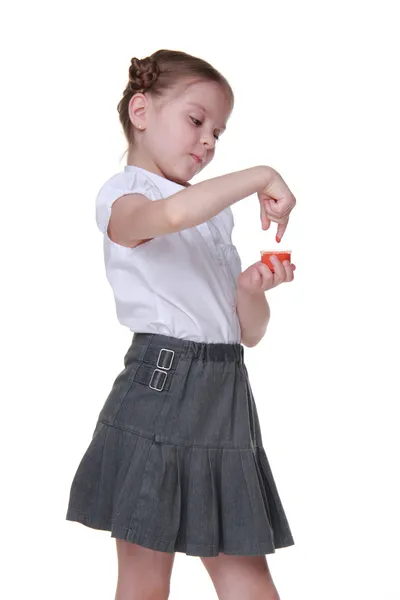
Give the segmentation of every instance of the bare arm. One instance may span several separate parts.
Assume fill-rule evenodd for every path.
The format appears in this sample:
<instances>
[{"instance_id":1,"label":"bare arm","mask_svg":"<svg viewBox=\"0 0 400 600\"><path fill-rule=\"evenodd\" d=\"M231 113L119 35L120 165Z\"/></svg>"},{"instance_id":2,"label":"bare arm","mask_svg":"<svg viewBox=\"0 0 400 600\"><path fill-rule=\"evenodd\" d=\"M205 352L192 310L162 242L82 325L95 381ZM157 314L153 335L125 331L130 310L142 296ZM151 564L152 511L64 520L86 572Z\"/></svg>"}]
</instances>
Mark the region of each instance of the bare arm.
<instances>
[{"instance_id":1,"label":"bare arm","mask_svg":"<svg viewBox=\"0 0 400 600\"><path fill-rule=\"evenodd\" d=\"M134 194L124 195L115 201L112 208L109 226L109 234L114 241L126 246L135 246L135 241L172 233L198 225L208 220L229 206L265 188L269 183L275 174L274 170L267 166L258 166L210 179L188 187L164 199L152 201L142 194Z\"/></svg>"},{"instance_id":2,"label":"bare arm","mask_svg":"<svg viewBox=\"0 0 400 600\"><path fill-rule=\"evenodd\" d=\"M236 308L241 328L241 343L248 347L253 347L259 343L264 336L266 332L270 318L270 308L264 291L253 294L251 294L239 287L237 287Z\"/></svg>"}]
</instances>

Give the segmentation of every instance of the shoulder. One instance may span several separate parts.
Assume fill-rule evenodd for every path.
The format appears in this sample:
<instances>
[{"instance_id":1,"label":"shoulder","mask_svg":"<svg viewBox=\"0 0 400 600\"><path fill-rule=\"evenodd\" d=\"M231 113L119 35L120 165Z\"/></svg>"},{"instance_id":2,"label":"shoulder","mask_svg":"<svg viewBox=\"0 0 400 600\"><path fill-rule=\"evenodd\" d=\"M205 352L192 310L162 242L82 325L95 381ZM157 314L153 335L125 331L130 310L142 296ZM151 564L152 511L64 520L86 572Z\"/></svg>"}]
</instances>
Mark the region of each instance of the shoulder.
<instances>
[{"instance_id":1,"label":"shoulder","mask_svg":"<svg viewBox=\"0 0 400 600\"><path fill-rule=\"evenodd\" d=\"M134 167L126 168L122 171L109 178L101 187L97 194L95 203L96 209L96 219L98 227L104 234L106 232L110 218L112 206L117 199L123 196L137 193L145 196L151 200L158 200L163 197L160 191L147 174L141 170Z\"/></svg>"},{"instance_id":2,"label":"shoulder","mask_svg":"<svg viewBox=\"0 0 400 600\"><path fill-rule=\"evenodd\" d=\"M116 192L122 195L126 194L139 193L147 196L151 199L159 199L162 197L160 192L153 182L144 172L136 168L125 168L124 170L114 175L105 181L99 190L97 196L97 201L106 200L108 196L115 196Z\"/></svg>"}]
</instances>

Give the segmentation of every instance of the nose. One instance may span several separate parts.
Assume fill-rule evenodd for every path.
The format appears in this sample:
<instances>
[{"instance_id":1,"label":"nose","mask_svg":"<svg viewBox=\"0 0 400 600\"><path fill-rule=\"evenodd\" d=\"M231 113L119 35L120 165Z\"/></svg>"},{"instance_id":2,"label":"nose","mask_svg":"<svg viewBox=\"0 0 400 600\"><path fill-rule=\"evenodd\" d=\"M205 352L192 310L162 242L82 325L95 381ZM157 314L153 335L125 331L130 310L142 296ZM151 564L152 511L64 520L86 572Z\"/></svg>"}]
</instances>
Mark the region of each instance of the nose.
<instances>
[{"instance_id":1,"label":"nose","mask_svg":"<svg viewBox=\"0 0 400 600\"><path fill-rule=\"evenodd\" d=\"M208 134L205 132L203 132L201 138L200 143L203 145L207 145L207 147L211 149L214 148L216 140L213 134Z\"/></svg>"}]
</instances>

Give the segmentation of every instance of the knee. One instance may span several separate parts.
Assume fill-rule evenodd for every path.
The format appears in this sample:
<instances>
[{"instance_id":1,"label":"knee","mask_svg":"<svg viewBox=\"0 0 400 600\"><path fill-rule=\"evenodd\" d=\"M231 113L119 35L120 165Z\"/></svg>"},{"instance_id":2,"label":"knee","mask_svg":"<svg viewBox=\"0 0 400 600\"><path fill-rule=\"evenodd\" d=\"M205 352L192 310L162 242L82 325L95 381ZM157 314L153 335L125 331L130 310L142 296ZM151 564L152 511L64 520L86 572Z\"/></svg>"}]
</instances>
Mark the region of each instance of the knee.
<instances>
[{"instance_id":1,"label":"knee","mask_svg":"<svg viewBox=\"0 0 400 600\"><path fill-rule=\"evenodd\" d=\"M148 595L148 600L168 600L170 591L169 587L165 587L165 584L164 586L158 588L154 588L151 592L149 597Z\"/></svg>"},{"instance_id":2,"label":"knee","mask_svg":"<svg viewBox=\"0 0 400 600\"><path fill-rule=\"evenodd\" d=\"M138 600L168 600L170 595L170 591L169 588L165 588L165 586L161 587L154 587L146 593L140 595L140 599L138 596Z\"/></svg>"},{"instance_id":3,"label":"knee","mask_svg":"<svg viewBox=\"0 0 400 600\"><path fill-rule=\"evenodd\" d=\"M170 591L169 586L159 586L152 584L144 587L132 586L117 589L117 593L114 600L168 600L170 595Z\"/></svg>"},{"instance_id":4,"label":"knee","mask_svg":"<svg viewBox=\"0 0 400 600\"><path fill-rule=\"evenodd\" d=\"M162 585L153 585L151 589L148 590L146 594L140 596L140 600L168 600L170 595L170 587L164 584Z\"/></svg>"}]
</instances>

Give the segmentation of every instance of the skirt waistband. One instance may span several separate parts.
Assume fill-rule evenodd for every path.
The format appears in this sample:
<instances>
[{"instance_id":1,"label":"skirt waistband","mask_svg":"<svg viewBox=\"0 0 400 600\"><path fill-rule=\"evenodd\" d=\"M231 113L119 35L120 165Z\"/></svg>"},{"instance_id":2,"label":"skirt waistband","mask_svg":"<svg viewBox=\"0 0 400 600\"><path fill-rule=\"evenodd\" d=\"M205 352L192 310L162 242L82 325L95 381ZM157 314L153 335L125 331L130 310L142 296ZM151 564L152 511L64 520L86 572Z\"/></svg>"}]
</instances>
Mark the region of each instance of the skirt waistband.
<instances>
[{"instance_id":1,"label":"skirt waistband","mask_svg":"<svg viewBox=\"0 0 400 600\"><path fill-rule=\"evenodd\" d=\"M205 361L244 362L244 349L242 345L238 343L213 343L199 342L177 338L160 334L140 333L134 333L132 343L132 347L144 351L143 358L146 362L157 363L159 367L166 369L171 368L174 361L175 353L184 358L193 358Z\"/></svg>"}]
</instances>

